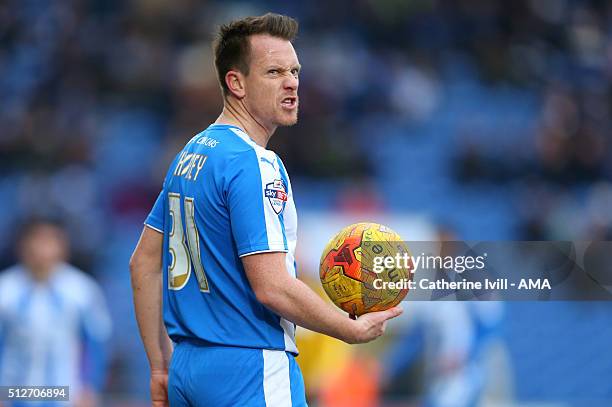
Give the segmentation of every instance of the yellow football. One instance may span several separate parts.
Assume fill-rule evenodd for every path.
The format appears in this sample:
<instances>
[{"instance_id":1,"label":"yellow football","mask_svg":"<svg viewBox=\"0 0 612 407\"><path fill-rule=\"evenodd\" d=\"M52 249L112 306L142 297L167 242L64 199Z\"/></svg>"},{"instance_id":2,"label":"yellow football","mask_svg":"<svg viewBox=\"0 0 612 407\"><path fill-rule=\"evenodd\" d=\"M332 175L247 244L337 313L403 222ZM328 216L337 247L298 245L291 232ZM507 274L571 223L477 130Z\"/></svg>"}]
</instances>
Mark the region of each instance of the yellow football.
<instances>
[{"instance_id":1,"label":"yellow football","mask_svg":"<svg viewBox=\"0 0 612 407\"><path fill-rule=\"evenodd\" d=\"M386 268L382 271L377 272L373 271L374 257L395 257L398 253L402 256L410 251L399 235L386 226L375 223L357 223L344 228L330 240L323 252L320 263L320 279L326 293L337 306L351 315L358 316L369 312L386 310L400 303L408 293L408 287L395 288L393 284L385 284L383 289L383 282L390 282L394 283L411 279L410 268Z\"/></svg>"}]
</instances>

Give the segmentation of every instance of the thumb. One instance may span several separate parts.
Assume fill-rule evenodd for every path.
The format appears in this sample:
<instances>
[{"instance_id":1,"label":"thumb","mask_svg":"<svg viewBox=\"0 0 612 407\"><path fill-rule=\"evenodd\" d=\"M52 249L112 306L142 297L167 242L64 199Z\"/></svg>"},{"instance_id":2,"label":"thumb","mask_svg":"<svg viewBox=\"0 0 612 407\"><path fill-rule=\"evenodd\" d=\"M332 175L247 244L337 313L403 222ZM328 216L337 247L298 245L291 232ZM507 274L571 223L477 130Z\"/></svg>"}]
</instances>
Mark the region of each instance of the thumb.
<instances>
[{"instance_id":1,"label":"thumb","mask_svg":"<svg viewBox=\"0 0 612 407\"><path fill-rule=\"evenodd\" d=\"M403 310L400 306L396 306L382 312L381 313L384 321L394 318L402 314Z\"/></svg>"},{"instance_id":2,"label":"thumb","mask_svg":"<svg viewBox=\"0 0 612 407\"><path fill-rule=\"evenodd\" d=\"M403 308L396 306L389 309L383 311L379 311L367 313L362 315L359 319L366 319L375 324L382 324L383 322L396 317L403 313Z\"/></svg>"}]
</instances>

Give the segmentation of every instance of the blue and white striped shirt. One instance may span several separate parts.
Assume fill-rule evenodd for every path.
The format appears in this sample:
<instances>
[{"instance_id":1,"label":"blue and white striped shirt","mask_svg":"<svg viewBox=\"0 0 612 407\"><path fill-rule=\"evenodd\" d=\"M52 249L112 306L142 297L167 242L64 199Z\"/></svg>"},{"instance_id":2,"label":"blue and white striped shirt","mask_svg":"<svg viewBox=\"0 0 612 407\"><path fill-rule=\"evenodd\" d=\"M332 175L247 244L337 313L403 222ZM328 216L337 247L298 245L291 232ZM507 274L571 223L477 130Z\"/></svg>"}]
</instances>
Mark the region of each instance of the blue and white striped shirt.
<instances>
[{"instance_id":1,"label":"blue and white striped shirt","mask_svg":"<svg viewBox=\"0 0 612 407\"><path fill-rule=\"evenodd\" d=\"M42 282L34 280L29 272L20 264L0 273L0 385L70 386L70 396L74 401L84 385L94 389L102 384L104 373L104 343L109 339L111 331L111 321L101 289L92 278L81 271L67 264L59 264L51 273L48 280Z\"/></svg>"}]
</instances>

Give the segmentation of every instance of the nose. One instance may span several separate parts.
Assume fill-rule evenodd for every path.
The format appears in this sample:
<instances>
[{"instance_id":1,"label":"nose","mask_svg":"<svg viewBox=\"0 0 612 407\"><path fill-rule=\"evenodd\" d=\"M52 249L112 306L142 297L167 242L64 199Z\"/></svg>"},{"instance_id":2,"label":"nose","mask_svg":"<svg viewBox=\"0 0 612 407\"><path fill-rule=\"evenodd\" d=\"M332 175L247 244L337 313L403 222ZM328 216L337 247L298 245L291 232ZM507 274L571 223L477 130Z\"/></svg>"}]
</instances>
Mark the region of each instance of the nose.
<instances>
[{"instance_id":1,"label":"nose","mask_svg":"<svg viewBox=\"0 0 612 407\"><path fill-rule=\"evenodd\" d=\"M286 76L284 81L283 84L284 89L289 90L296 91L299 85L299 81L298 77L292 74L290 74Z\"/></svg>"}]
</instances>

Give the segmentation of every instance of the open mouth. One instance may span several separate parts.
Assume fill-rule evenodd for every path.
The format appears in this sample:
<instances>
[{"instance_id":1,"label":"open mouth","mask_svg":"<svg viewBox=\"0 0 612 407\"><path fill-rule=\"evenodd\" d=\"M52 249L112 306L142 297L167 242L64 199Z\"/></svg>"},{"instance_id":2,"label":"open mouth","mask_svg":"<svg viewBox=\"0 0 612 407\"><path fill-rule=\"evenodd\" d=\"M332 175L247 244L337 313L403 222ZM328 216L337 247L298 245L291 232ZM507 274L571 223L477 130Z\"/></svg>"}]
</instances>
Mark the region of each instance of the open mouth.
<instances>
[{"instance_id":1,"label":"open mouth","mask_svg":"<svg viewBox=\"0 0 612 407\"><path fill-rule=\"evenodd\" d=\"M281 104L284 108L291 109L295 108L297 105L297 97L287 97L283 99L282 98Z\"/></svg>"}]
</instances>

